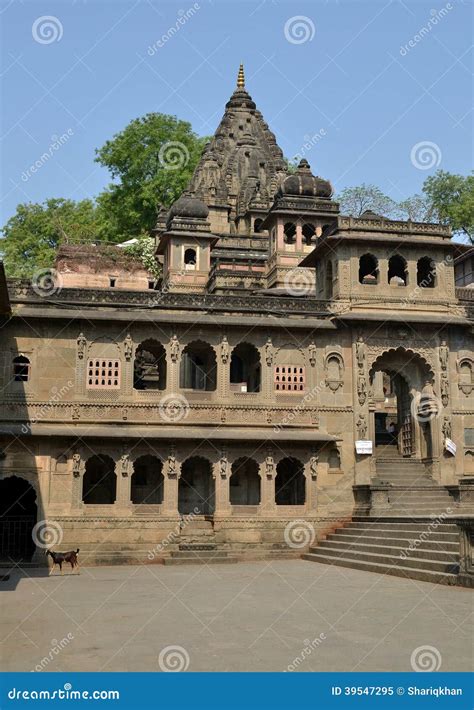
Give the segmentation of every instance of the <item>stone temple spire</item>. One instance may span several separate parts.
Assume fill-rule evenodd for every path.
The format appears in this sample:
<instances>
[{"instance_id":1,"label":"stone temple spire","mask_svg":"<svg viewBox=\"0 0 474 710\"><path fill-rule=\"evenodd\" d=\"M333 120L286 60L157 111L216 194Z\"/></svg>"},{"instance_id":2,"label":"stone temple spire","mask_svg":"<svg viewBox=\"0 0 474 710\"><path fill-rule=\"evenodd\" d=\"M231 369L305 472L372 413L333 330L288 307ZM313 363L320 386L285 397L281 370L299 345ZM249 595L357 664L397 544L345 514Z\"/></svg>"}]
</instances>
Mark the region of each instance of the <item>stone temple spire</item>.
<instances>
[{"instance_id":1,"label":"stone temple spire","mask_svg":"<svg viewBox=\"0 0 474 710\"><path fill-rule=\"evenodd\" d=\"M245 80L243 63L241 63L239 69L237 80L237 88L240 89L245 89Z\"/></svg>"},{"instance_id":2,"label":"stone temple spire","mask_svg":"<svg viewBox=\"0 0 474 710\"><path fill-rule=\"evenodd\" d=\"M238 220L255 210L255 197L258 196L259 210L269 209L276 191L287 174L286 164L281 150L274 135L245 87L244 66L240 63L236 86L225 106L224 114L214 135L206 146L188 188L188 192L204 202L210 209L210 219L212 227L220 233L233 232Z\"/></svg>"}]
</instances>

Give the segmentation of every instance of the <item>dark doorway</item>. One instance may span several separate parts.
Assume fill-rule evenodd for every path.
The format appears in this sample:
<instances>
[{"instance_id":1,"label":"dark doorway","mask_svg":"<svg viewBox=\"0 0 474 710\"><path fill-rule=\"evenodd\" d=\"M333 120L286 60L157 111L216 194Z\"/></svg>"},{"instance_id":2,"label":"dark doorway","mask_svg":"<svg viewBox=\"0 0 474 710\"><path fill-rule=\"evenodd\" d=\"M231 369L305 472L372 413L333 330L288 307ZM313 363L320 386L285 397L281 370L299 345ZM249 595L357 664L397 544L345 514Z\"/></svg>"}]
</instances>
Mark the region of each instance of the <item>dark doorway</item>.
<instances>
[{"instance_id":1,"label":"dark doorway","mask_svg":"<svg viewBox=\"0 0 474 710\"><path fill-rule=\"evenodd\" d=\"M179 481L178 496L178 510L180 514L187 515L191 513L198 515L211 515L214 511L214 483L211 464L207 459L199 456L188 458L183 464Z\"/></svg>"},{"instance_id":2,"label":"dark doorway","mask_svg":"<svg viewBox=\"0 0 474 710\"><path fill-rule=\"evenodd\" d=\"M277 473L275 481L275 500L277 505L304 505L305 501L305 479L303 471L303 464L295 458L283 458L277 466Z\"/></svg>"},{"instance_id":3,"label":"dark doorway","mask_svg":"<svg viewBox=\"0 0 474 710\"><path fill-rule=\"evenodd\" d=\"M19 477L13 476L0 481L0 558L18 561L31 561L35 548L32 533L37 517L36 493L30 483Z\"/></svg>"}]
</instances>

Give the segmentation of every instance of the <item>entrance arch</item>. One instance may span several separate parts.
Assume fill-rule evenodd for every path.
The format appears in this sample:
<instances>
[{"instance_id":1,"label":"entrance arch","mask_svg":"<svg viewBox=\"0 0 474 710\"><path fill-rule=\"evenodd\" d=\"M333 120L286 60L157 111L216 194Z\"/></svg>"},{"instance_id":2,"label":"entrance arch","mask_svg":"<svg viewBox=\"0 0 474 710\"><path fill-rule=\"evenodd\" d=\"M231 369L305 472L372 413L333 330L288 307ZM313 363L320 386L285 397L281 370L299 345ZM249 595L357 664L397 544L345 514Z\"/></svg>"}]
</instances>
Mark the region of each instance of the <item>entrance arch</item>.
<instances>
[{"instance_id":1,"label":"entrance arch","mask_svg":"<svg viewBox=\"0 0 474 710\"><path fill-rule=\"evenodd\" d=\"M230 503L233 505L260 505L260 494L261 483L258 464L254 459L246 457L241 457L232 464L232 473L230 479Z\"/></svg>"},{"instance_id":2,"label":"entrance arch","mask_svg":"<svg viewBox=\"0 0 474 710\"><path fill-rule=\"evenodd\" d=\"M182 465L178 488L178 510L180 514L186 515L192 513L199 515L210 515L214 512L215 502L215 491L214 480L212 474L212 466L209 460L200 456L194 456L187 459Z\"/></svg>"},{"instance_id":3,"label":"entrance arch","mask_svg":"<svg viewBox=\"0 0 474 710\"><path fill-rule=\"evenodd\" d=\"M427 420L418 416L417 401L422 394L426 400L426 389L432 389L431 384L434 379L434 373L428 362L420 355L412 350L400 347L388 350L377 357L370 367L369 376L375 404L374 423L374 431L375 445L383 448L392 446L405 457L413 457L430 458L433 454L432 428Z\"/></svg>"},{"instance_id":4,"label":"entrance arch","mask_svg":"<svg viewBox=\"0 0 474 710\"><path fill-rule=\"evenodd\" d=\"M4 559L12 559L16 561L30 561L35 549L32 532L37 519L37 495L32 485L25 479L15 476L11 476L0 481L0 557Z\"/></svg>"}]
</instances>

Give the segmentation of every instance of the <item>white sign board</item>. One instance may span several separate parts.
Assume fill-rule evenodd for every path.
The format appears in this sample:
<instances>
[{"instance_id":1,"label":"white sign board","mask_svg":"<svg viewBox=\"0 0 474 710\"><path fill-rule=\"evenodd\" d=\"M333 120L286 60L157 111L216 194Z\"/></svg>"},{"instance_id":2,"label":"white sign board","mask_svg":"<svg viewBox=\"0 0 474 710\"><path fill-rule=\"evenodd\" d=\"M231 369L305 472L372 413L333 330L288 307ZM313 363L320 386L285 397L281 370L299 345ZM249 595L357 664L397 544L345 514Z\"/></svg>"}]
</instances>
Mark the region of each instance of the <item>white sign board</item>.
<instances>
[{"instance_id":1,"label":"white sign board","mask_svg":"<svg viewBox=\"0 0 474 710\"><path fill-rule=\"evenodd\" d=\"M371 455L373 452L373 444L371 440L357 440L355 443L356 449L356 453L359 454Z\"/></svg>"},{"instance_id":2,"label":"white sign board","mask_svg":"<svg viewBox=\"0 0 474 710\"><path fill-rule=\"evenodd\" d=\"M453 455L455 455L457 450L457 446L451 439L447 438L445 440L445 450L452 454Z\"/></svg>"}]
</instances>

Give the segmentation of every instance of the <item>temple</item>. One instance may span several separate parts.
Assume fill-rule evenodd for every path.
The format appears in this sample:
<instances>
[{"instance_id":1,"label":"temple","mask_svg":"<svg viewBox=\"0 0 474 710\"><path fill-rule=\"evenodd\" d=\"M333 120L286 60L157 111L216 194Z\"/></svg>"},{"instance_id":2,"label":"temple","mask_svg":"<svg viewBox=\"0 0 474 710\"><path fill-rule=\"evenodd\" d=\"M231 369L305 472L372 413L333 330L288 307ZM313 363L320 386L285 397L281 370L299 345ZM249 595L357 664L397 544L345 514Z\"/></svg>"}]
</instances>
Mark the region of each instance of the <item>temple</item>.
<instances>
[{"instance_id":1,"label":"temple","mask_svg":"<svg viewBox=\"0 0 474 710\"><path fill-rule=\"evenodd\" d=\"M435 516L443 516L439 530L459 541L474 510L474 297L468 281L455 285L455 266L472 256L452 241L448 226L389 220L369 211L358 217L341 215L330 181L316 175L306 158L290 171L277 141L247 90L241 66L236 88L184 194L166 211L159 212L153 234L162 275L157 278L115 246L105 255L99 246L62 247L51 280L2 280L2 393L0 477L1 556L28 561L42 546L31 532L38 521L49 521L62 548L80 547L83 563L217 561L302 555L320 561L453 583L458 577L463 548L426 544L425 554L395 567L397 542ZM299 525L308 536L302 543L288 538Z\"/></svg>"}]
</instances>

